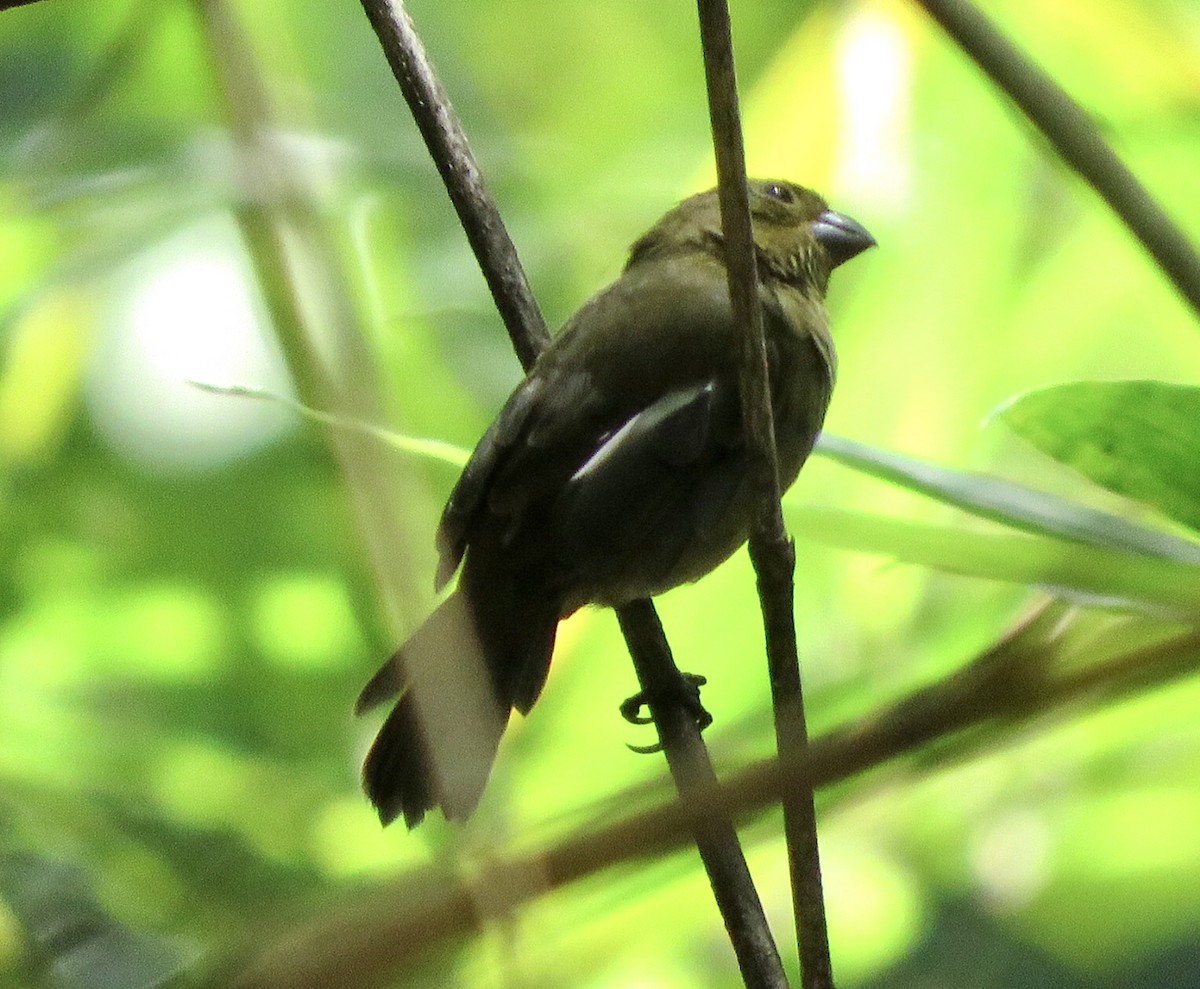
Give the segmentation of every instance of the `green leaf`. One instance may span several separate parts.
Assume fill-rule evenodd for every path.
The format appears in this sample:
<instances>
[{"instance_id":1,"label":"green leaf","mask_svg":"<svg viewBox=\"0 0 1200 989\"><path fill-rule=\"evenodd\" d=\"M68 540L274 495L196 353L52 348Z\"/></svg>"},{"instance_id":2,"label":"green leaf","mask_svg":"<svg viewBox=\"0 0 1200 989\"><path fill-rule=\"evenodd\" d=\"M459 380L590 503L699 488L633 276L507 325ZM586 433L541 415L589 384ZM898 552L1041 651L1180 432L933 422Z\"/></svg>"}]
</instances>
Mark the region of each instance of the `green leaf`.
<instances>
[{"instance_id":1,"label":"green leaf","mask_svg":"<svg viewBox=\"0 0 1200 989\"><path fill-rule=\"evenodd\" d=\"M1187 540L1044 492L982 473L954 470L923 462L840 437L822 433L816 451L844 465L974 514L1021 530L1098 547L1156 557L1189 564L1200 564L1200 546Z\"/></svg>"},{"instance_id":2,"label":"green leaf","mask_svg":"<svg viewBox=\"0 0 1200 989\"><path fill-rule=\"evenodd\" d=\"M1160 616L1193 621L1200 617L1200 567L1049 538L965 530L960 526L935 525L845 510L784 503L788 526L797 537L848 550L881 555L959 575L1037 586L1088 604L1143 609Z\"/></svg>"},{"instance_id":3,"label":"green leaf","mask_svg":"<svg viewBox=\"0 0 1200 989\"><path fill-rule=\"evenodd\" d=\"M998 411L998 415L1012 430L1039 449L1107 489L1145 503L1189 527L1200 532L1200 388L1153 381L1077 382L1029 392Z\"/></svg>"}]
</instances>

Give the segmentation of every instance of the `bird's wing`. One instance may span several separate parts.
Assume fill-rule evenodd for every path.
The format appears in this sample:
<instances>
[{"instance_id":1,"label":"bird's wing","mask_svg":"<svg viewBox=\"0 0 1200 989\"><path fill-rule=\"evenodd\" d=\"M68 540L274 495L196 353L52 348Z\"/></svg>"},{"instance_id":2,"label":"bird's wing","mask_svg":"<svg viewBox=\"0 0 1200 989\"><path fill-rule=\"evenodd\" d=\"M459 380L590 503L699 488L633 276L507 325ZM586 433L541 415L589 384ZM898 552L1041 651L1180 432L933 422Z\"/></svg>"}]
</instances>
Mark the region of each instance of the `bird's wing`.
<instances>
[{"instance_id":1,"label":"bird's wing","mask_svg":"<svg viewBox=\"0 0 1200 989\"><path fill-rule=\"evenodd\" d=\"M437 544L440 559L435 581L436 588L440 591L453 575L462 559L471 525L484 503L498 467L504 463L515 445L520 441L543 385L543 380L531 374L518 386L475 448L453 489L442 514L437 534Z\"/></svg>"},{"instance_id":2,"label":"bird's wing","mask_svg":"<svg viewBox=\"0 0 1200 989\"><path fill-rule=\"evenodd\" d=\"M558 536L555 549L564 580L582 598L615 604L653 594L696 577L722 561L744 538L744 521L729 510L747 482L735 375L730 371L693 386L672 391L636 415L608 439L566 483L553 502L552 525Z\"/></svg>"},{"instance_id":3,"label":"bird's wing","mask_svg":"<svg viewBox=\"0 0 1200 989\"><path fill-rule=\"evenodd\" d=\"M483 515L518 518L526 507L556 494L629 421L667 396L695 387L736 366L737 348L723 266L706 255L668 258L633 266L616 282L584 305L517 388L474 452L449 498L439 529L439 587L447 581L459 564L474 525Z\"/></svg>"}]
</instances>

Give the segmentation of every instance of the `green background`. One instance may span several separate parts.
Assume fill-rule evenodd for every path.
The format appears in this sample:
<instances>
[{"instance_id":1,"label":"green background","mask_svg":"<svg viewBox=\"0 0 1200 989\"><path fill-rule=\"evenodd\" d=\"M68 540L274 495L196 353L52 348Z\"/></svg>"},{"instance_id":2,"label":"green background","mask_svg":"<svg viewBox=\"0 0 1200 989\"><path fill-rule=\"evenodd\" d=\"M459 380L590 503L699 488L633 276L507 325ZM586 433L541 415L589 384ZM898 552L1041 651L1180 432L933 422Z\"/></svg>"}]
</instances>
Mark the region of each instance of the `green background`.
<instances>
[{"instance_id":1,"label":"green background","mask_svg":"<svg viewBox=\"0 0 1200 989\"><path fill-rule=\"evenodd\" d=\"M414 834L380 828L357 786L357 769L376 722L350 715L361 682L433 605L433 528L456 473L452 463L361 432L359 424L470 449L520 374L463 235L360 6L349 1L224 6L249 39L253 84L230 79L229 46L197 3L59 1L0 12L0 986L129 986L191 981L406 868L528 848L669 791L662 762L624 748L651 740L616 714L636 685L610 613L584 612L564 625L545 697L510 733L481 810L462 834L433 819ZM872 230L880 246L835 273L828 298L841 366L828 432L945 466L992 473L1179 534L1198 519L1195 393L1042 391L996 415L1014 396L1075 381L1147 380L1194 386L1200 365L1197 319L1100 202L915 6L889 0L804 5L773 0L732 5L750 173L809 184ZM1193 677L1113 705L1077 705L958 750L951 744L842 784L818 798L835 971L843 988L1186 986L1200 964L1200 687ZM451 95L552 326L619 272L626 246L677 199L714 181L695 10L686 3L420 0L410 10ZM995 553L996 525L817 457L785 499L799 554L796 612L813 730L847 722L961 667L1039 599L1021 541ZM693 853L613 870L542 899L500 933L429 956L398 985L735 986L738 972ZM1188 232L1200 230L1200 16L1188 0L1002 0L988 11L1081 101L1165 208ZM753 577L744 552L703 582L663 597L660 610L680 665L708 676L709 748L723 773L772 753L773 734ZM1198 621L1198 586L1162 570L1143 594L1085 560L1054 584L1072 601L1077 656ZM257 111L266 149L300 191L292 287L304 324L283 328L234 213L281 206L233 122ZM276 400L199 391L190 381L295 397L297 333L348 395L329 427ZM747 853L786 957L791 955L789 893L776 813L746 828ZM258 84L270 103L256 111L247 95Z\"/></svg>"}]
</instances>

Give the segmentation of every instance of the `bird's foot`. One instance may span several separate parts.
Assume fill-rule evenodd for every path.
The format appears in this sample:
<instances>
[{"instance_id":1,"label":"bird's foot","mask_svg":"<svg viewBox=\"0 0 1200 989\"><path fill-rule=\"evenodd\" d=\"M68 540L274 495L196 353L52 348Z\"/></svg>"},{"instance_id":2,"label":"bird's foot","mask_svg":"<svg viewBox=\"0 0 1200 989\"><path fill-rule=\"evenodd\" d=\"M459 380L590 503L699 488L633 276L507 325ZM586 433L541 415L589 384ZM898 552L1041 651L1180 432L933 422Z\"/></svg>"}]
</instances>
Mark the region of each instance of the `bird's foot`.
<instances>
[{"instance_id":1,"label":"bird's foot","mask_svg":"<svg viewBox=\"0 0 1200 989\"><path fill-rule=\"evenodd\" d=\"M642 713L643 708L649 709L651 704L674 704L684 709L693 719L699 731L703 731L713 722L712 716L704 707L700 698L700 688L707 683L706 677L700 675L681 672L674 686L666 690L641 691L624 701L619 709L623 718L632 724L641 725L653 723L654 719L651 715ZM662 743L646 746L626 745L631 750L640 754L652 754L662 751Z\"/></svg>"}]
</instances>

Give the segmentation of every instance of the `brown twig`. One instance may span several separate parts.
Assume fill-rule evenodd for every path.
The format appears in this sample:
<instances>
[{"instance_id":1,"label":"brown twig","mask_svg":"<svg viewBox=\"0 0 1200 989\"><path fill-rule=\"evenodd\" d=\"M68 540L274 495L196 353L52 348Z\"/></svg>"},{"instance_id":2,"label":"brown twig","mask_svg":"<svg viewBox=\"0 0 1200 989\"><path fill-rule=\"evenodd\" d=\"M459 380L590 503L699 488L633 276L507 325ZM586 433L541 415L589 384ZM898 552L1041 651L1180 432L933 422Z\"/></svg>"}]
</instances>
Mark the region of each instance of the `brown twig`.
<instances>
[{"instance_id":1,"label":"brown twig","mask_svg":"<svg viewBox=\"0 0 1200 989\"><path fill-rule=\"evenodd\" d=\"M465 134L402 0L361 0L363 6L455 208L523 367L527 370L550 339L546 325L495 202L485 184Z\"/></svg>"},{"instance_id":2,"label":"brown twig","mask_svg":"<svg viewBox=\"0 0 1200 989\"><path fill-rule=\"evenodd\" d=\"M1018 48L970 0L916 0L920 5L1041 131L1059 154L1105 201L1140 242L1192 309L1200 316L1200 254L1179 227L1169 217L1108 144L1095 123L1067 92Z\"/></svg>"},{"instance_id":3,"label":"brown twig","mask_svg":"<svg viewBox=\"0 0 1200 989\"><path fill-rule=\"evenodd\" d=\"M682 809L696 808L689 821L709 877L723 877L721 882L712 882L713 892L739 962L745 986L786 987L788 983L777 948L768 928L731 816L714 808L710 796L719 784L694 717L678 703L664 703L656 698L673 696L680 675L672 659L669 645L651 601L643 600L622 607L617 614L673 777L684 800Z\"/></svg>"},{"instance_id":4,"label":"brown twig","mask_svg":"<svg viewBox=\"0 0 1200 989\"><path fill-rule=\"evenodd\" d=\"M757 280L728 8L725 0L699 0L698 7L717 170L726 262L734 318L741 329L742 349L739 376L741 405L756 502L749 544L762 609L778 752L784 760L803 754L808 741L794 620L794 548L784 528L762 315L757 296ZM784 824L802 981L804 989L832 989L833 984L812 790L799 787L783 799Z\"/></svg>"},{"instance_id":5,"label":"brown twig","mask_svg":"<svg viewBox=\"0 0 1200 989\"><path fill-rule=\"evenodd\" d=\"M493 199L485 190L466 138L401 0L361 0L430 152L447 187L504 320L517 354L527 369L549 339L545 325ZM653 698L652 707L673 777L685 803L716 780L699 730L689 712L658 699L668 696L680 678L652 603L639 600L617 611L644 693ZM701 825L698 818L693 821L695 841L748 987L786 987L783 968L732 824L711 820Z\"/></svg>"}]
</instances>

